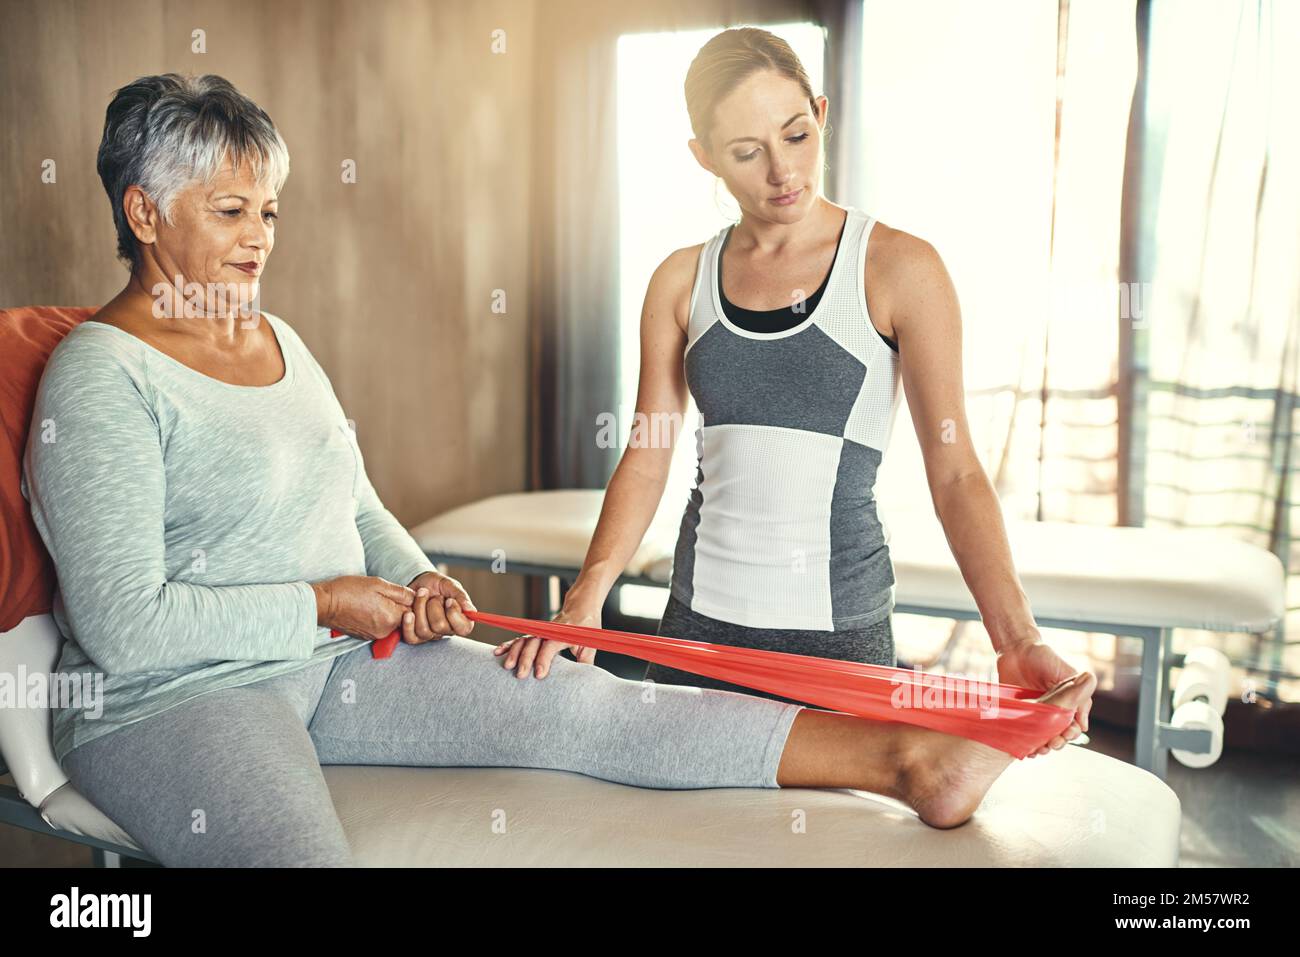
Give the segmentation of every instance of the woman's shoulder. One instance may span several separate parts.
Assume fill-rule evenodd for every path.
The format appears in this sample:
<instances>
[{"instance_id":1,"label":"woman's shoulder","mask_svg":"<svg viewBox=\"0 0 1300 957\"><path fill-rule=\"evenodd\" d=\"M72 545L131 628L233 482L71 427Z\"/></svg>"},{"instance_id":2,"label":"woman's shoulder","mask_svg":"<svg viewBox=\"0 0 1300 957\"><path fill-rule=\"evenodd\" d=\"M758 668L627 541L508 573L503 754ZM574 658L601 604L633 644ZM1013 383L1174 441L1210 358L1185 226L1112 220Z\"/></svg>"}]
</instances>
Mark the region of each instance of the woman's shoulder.
<instances>
[{"instance_id":1,"label":"woman's shoulder","mask_svg":"<svg viewBox=\"0 0 1300 957\"><path fill-rule=\"evenodd\" d=\"M897 335L896 311L911 295L924 294L938 283L947 282L947 272L939 253L931 243L923 238L877 220L873 223L868 239L862 281L870 304L870 313L882 333L894 339Z\"/></svg>"},{"instance_id":2,"label":"woman's shoulder","mask_svg":"<svg viewBox=\"0 0 1300 957\"><path fill-rule=\"evenodd\" d=\"M47 361L43 375L47 378L58 377L76 378L107 374L124 374L140 380L146 377L145 346L140 340L123 329L92 317L72 328L53 349Z\"/></svg>"},{"instance_id":3,"label":"woman's shoulder","mask_svg":"<svg viewBox=\"0 0 1300 957\"><path fill-rule=\"evenodd\" d=\"M265 310L260 310L260 315L264 317L272 326L277 333L283 332L286 338L290 340L294 345L300 348L305 348L301 338L293 327L278 315Z\"/></svg>"},{"instance_id":4,"label":"woman's shoulder","mask_svg":"<svg viewBox=\"0 0 1300 957\"><path fill-rule=\"evenodd\" d=\"M679 292L684 285L688 292L696 273L700 256L707 243L699 243L694 245L677 249L670 253L661 263L652 277L652 282L657 282L664 286L672 287Z\"/></svg>"},{"instance_id":5,"label":"woman's shoulder","mask_svg":"<svg viewBox=\"0 0 1300 957\"><path fill-rule=\"evenodd\" d=\"M646 293L646 307L648 315L670 315L678 328L685 332L689 318L689 307L701 252L707 244L701 243L675 250L664 259L652 274Z\"/></svg>"},{"instance_id":6,"label":"woman's shoulder","mask_svg":"<svg viewBox=\"0 0 1300 957\"><path fill-rule=\"evenodd\" d=\"M942 264L936 248L927 240L901 229L895 228L879 220L874 220L868 240L866 268L869 276L874 270L880 279L913 278Z\"/></svg>"},{"instance_id":7,"label":"woman's shoulder","mask_svg":"<svg viewBox=\"0 0 1300 957\"><path fill-rule=\"evenodd\" d=\"M272 313L265 310L260 310L260 314L264 316L275 332L277 340L281 343L282 347L293 349L296 353L306 357L314 363L315 359L305 342L294 327L277 314Z\"/></svg>"},{"instance_id":8,"label":"woman's shoulder","mask_svg":"<svg viewBox=\"0 0 1300 957\"><path fill-rule=\"evenodd\" d=\"M319 381L332 391L333 387L325 371L300 335L291 325L278 315L261 309L261 315L265 316L275 332L282 348L292 350L296 359L307 366Z\"/></svg>"},{"instance_id":9,"label":"woman's shoulder","mask_svg":"<svg viewBox=\"0 0 1300 957\"><path fill-rule=\"evenodd\" d=\"M42 371L33 408L33 418L71 419L114 425L136 410L144 410L146 415L157 419L155 390L150 381L145 346L128 332L89 318L70 330L52 351Z\"/></svg>"}]
</instances>

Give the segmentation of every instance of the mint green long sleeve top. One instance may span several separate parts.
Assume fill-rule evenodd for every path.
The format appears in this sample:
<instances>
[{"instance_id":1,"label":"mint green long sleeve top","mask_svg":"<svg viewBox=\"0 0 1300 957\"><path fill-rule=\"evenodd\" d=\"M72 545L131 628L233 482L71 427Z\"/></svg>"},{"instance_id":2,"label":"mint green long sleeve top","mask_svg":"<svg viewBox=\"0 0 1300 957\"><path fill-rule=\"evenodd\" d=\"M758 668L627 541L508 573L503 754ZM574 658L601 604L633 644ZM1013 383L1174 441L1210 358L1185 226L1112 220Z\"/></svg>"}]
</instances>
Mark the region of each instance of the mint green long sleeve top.
<instances>
[{"instance_id":1,"label":"mint green long sleeve top","mask_svg":"<svg viewBox=\"0 0 1300 957\"><path fill-rule=\"evenodd\" d=\"M232 385L198 372L122 329L90 320L74 328L53 351L40 381L24 463L23 487L37 528L55 563L57 587L52 614L65 640L56 670L53 743L60 766L69 750L204 693L273 677L367 645L363 638L330 638L329 629L318 625L312 582L344 575L375 575L403 585L435 566L379 499L366 473L360 448L327 376L296 333L278 317L262 312L276 334L286 366L282 380L265 387Z\"/></svg>"}]
</instances>

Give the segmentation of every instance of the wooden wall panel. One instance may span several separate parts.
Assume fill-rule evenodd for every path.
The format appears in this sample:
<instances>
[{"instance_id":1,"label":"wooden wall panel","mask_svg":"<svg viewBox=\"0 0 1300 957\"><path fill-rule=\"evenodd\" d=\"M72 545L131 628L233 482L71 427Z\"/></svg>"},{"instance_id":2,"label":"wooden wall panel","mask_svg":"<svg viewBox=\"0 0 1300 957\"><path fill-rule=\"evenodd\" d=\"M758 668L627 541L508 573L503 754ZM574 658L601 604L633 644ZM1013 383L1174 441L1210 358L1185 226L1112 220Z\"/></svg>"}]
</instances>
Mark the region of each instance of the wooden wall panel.
<instances>
[{"instance_id":1,"label":"wooden wall panel","mask_svg":"<svg viewBox=\"0 0 1300 957\"><path fill-rule=\"evenodd\" d=\"M370 476L386 505L406 525L483 495L523 489L526 473L527 288L534 0L317 2L78 2L51 0L37 4L0 1L0 279L0 305L104 303L123 286L127 272L115 259L110 208L94 168L105 108L114 90L141 75L168 72L221 74L268 111L290 146L292 172L282 194L277 240L263 283L263 306L294 325L328 373L357 431ZM518 581L483 572L460 575L481 608L517 615L523 593ZM345 186L339 175L345 158L357 161L357 183ZM41 183L41 163L49 157L57 162L57 183ZM505 289L508 312L495 316L490 309L494 289ZM505 29L506 53L491 52L492 30ZM195 28L206 31L206 54L190 51Z\"/></svg>"}]
</instances>

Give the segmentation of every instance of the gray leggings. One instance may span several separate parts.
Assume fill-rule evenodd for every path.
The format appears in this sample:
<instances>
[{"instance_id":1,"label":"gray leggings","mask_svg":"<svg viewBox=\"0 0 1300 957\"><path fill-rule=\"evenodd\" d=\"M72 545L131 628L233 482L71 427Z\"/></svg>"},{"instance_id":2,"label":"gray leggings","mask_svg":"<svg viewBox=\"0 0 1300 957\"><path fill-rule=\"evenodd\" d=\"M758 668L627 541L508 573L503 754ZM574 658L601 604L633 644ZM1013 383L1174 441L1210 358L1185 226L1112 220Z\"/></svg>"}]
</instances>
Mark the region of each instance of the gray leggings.
<instances>
[{"instance_id":1,"label":"gray leggings","mask_svg":"<svg viewBox=\"0 0 1300 957\"><path fill-rule=\"evenodd\" d=\"M572 771L619 783L661 789L744 787L775 788L778 763L799 706L730 692L636 682L557 656L546 679L518 678L502 668L490 645L455 636L417 646L399 643L391 659L373 660L366 646L285 675L204 694L81 745L66 755L63 768L76 789L132 836L143 849L167 866L349 866L354 859L321 772L321 765L524 767Z\"/></svg>"}]
</instances>

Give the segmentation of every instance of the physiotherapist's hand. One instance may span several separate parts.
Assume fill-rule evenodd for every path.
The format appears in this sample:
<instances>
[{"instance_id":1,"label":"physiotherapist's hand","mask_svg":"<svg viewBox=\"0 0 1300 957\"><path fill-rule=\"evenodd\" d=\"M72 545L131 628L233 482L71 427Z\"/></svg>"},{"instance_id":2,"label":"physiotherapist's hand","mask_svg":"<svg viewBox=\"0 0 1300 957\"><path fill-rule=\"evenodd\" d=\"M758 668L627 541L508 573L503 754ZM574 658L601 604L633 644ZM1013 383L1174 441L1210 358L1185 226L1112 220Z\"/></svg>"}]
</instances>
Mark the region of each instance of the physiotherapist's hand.
<instances>
[{"instance_id":1,"label":"physiotherapist's hand","mask_svg":"<svg viewBox=\"0 0 1300 957\"><path fill-rule=\"evenodd\" d=\"M999 682L1034 689L1050 689L1078 672L1039 637L1018 641L1005 647L997 656ZM1062 735L1058 735L1029 757L1046 754L1051 750L1058 750L1068 742L1087 730L1092 698L1090 693L1076 708L1073 722Z\"/></svg>"},{"instance_id":2,"label":"physiotherapist's hand","mask_svg":"<svg viewBox=\"0 0 1300 957\"><path fill-rule=\"evenodd\" d=\"M415 600L414 590L374 576L342 576L336 578L310 584L317 597L318 624L357 637L373 640L383 638L401 626L404 613L408 612Z\"/></svg>"},{"instance_id":3,"label":"physiotherapist's hand","mask_svg":"<svg viewBox=\"0 0 1300 957\"><path fill-rule=\"evenodd\" d=\"M464 637L471 633L475 623L464 616L464 610L478 610L459 581L431 570L418 576L408 584L415 596L410 612L402 618L403 641L413 644L442 639L453 634Z\"/></svg>"},{"instance_id":4,"label":"physiotherapist's hand","mask_svg":"<svg viewBox=\"0 0 1300 957\"><path fill-rule=\"evenodd\" d=\"M493 653L499 657L503 656L502 667L508 670L515 669L517 678L527 677L531 671L537 678L545 678L549 672L553 658L565 649L572 649L576 660L580 663L587 664L594 662L596 649L566 642L529 635L523 635L506 641L496 647ZM601 624L600 611L583 608L565 608L553 618L552 622L599 628Z\"/></svg>"}]
</instances>

